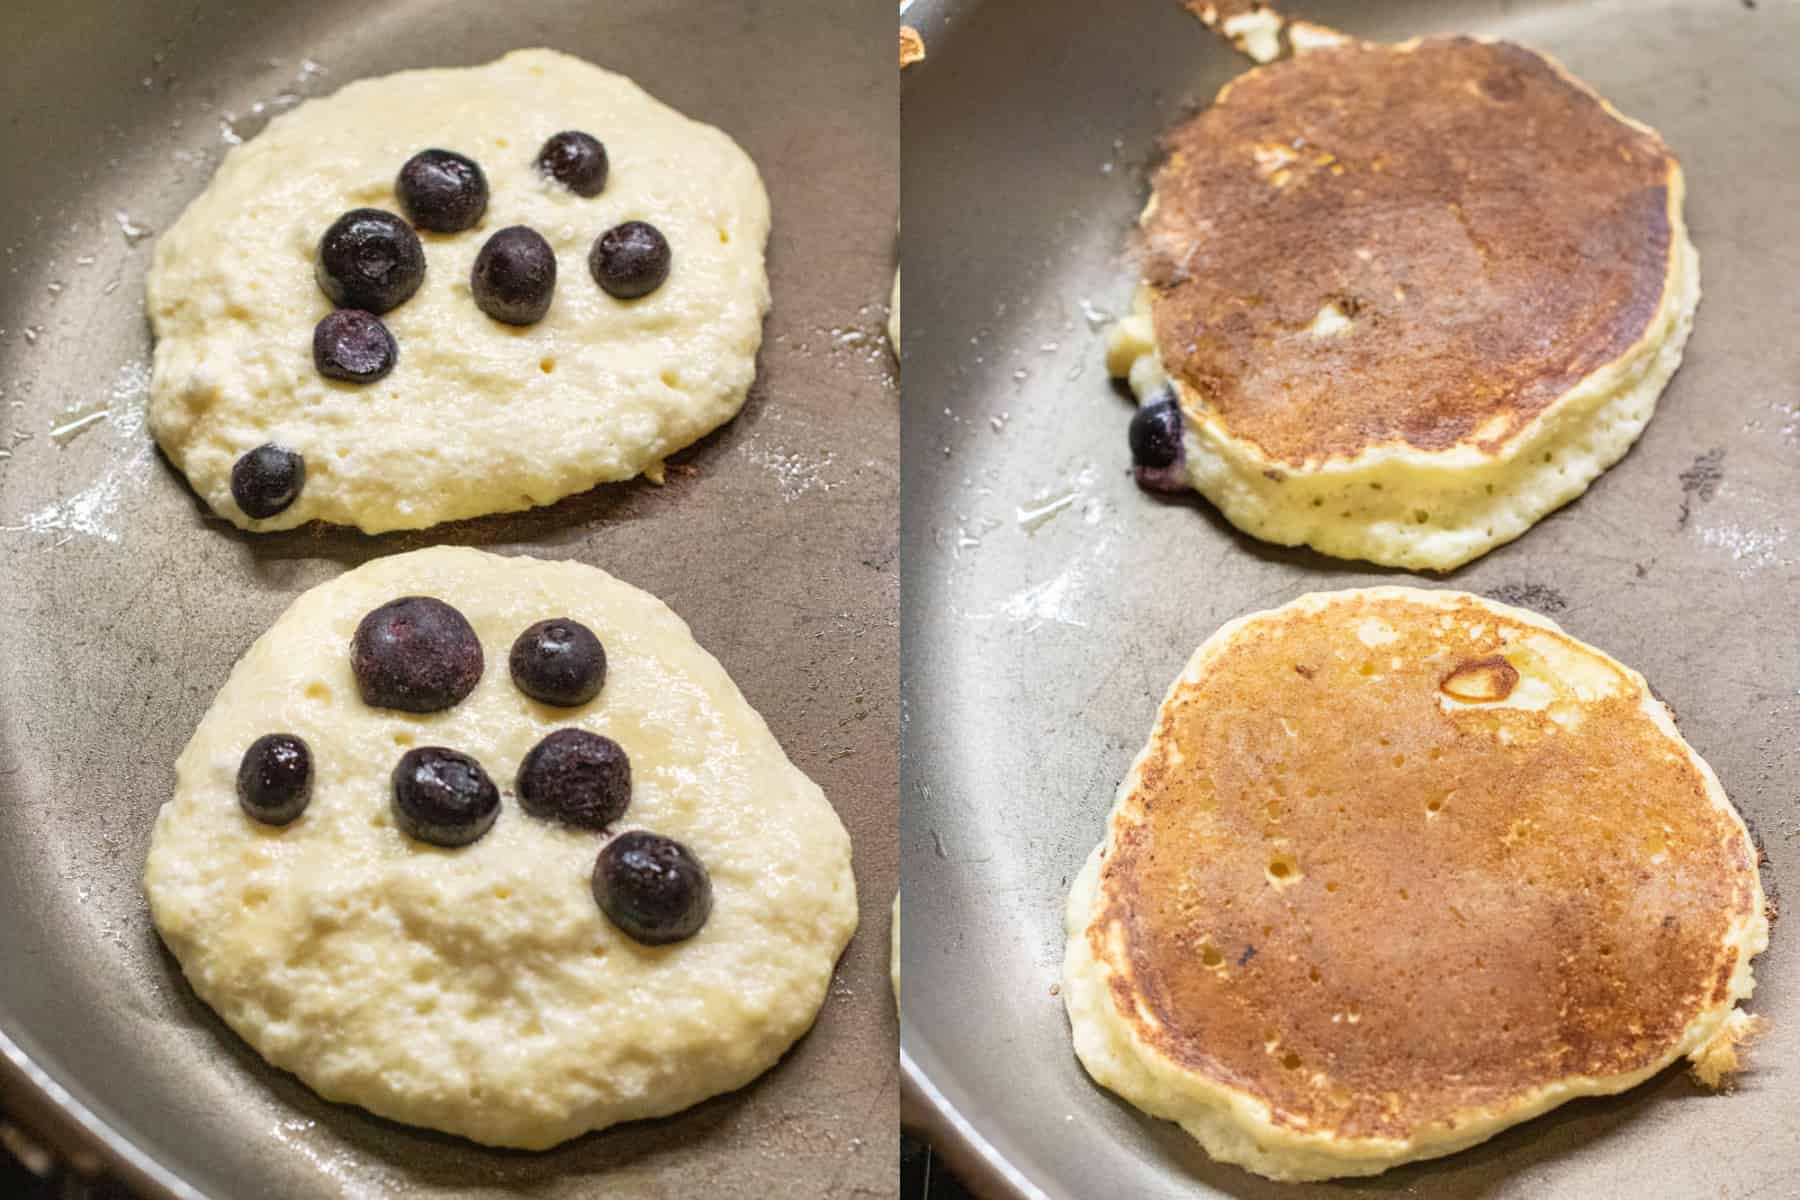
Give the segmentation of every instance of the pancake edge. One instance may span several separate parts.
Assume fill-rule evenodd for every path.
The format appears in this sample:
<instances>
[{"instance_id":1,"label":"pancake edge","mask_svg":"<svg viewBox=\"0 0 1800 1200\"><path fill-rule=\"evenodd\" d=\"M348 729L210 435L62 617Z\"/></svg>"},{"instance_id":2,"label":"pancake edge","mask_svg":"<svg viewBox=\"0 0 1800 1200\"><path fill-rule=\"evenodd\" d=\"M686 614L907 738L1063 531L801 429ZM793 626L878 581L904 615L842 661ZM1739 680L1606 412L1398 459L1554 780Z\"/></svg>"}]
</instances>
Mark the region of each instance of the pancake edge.
<instances>
[{"instance_id":1,"label":"pancake edge","mask_svg":"<svg viewBox=\"0 0 1800 1200\"><path fill-rule=\"evenodd\" d=\"M1725 1002L1701 1008L1670 1052L1645 1068L1613 1076L1574 1076L1529 1090L1510 1108L1479 1107L1456 1112L1454 1129L1434 1125L1407 1139L1341 1138L1329 1133L1306 1133L1275 1123L1269 1105L1250 1093L1189 1072L1159 1055L1114 1007L1110 985L1117 967L1094 956L1087 933L1100 899L1100 872L1120 816L1139 784L1154 742L1148 738L1119 788L1100 844L1090 853L1072 885L1066 909L1063 990L1075 1054L1093 1080L1149 1115L1176 1122L1214 1158L1277 1181L1311 1181L1378 1174L1401 1164L1456 1153L1576 1098L1625 1092L1684 1057L1698 1064L1738 1042L1758 1020L1736 1006L1754 992L1753 958L1768 947L1769 928L1760 874L1752 868L1753 900L1748 918L1734 923L1722 944L1738 951ZM1709 765L1682 737L1667 706L1655 698L1642 674L1569 633L1543 615L1457 590L1386 586L1307 593L1277 608L1250 613L1226 623L1195 651L1158 706L1157 721L1182 688L1196 682L1246 626L1279 613L1321 611L1347 598L1407 600L1445 609L1472 600L1495 614L1565 638L1622 673L1643 694L1642 711L1687 753L1715 806L1729 815L1755 860L1755 842Z\"/></svg>"}]
</instances>

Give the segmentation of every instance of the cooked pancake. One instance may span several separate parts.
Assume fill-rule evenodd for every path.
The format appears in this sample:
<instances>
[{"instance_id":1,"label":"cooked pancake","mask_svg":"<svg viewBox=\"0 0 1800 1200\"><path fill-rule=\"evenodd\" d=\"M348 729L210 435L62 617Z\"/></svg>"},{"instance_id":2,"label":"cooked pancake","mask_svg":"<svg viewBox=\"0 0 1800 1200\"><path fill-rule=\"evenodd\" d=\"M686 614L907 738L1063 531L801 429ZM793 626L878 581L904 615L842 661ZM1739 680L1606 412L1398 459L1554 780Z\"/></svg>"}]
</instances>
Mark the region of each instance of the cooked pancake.
<instances>
[{"instance_id":1,"label":"cooked pancake","mask_svg":"<svg viewBox=\"0 0 1800 1200\"><path fill-rule=\"evenodd\" d=\"M1226 625L1197 651L1162 703L1155 728L1121 788L1105 836L1070 894L1064 990L1077 1054L1093 1078L1151 1114L1180 1122L1213 1156L1278 1180L1374 1174L1400 1163L1455 1152L1575 1097L1624 1091L1686 1055L1711 1083L1738 1067L1734 1048L1757 1021L1734 1006L1753 990L1752 957L1767 947L1768 927L1754 844L1721 787L1640 675L1533 614L1459 592L1382 588L1315 594Z\"/></svg>"},{"instance_id":2,"label":"cooked pancake","mask_svg":"<svg viewBox=\"0 0 1800 1200\"><path fill-rule=\"evenodd\" d=\"M1208 111L1173 130L1142 221L1145 279L1134 314L1114 328L1107 363L1149 403L1172 383L1185 421L1184 458L1171 473L1207 496L1237 526L1260 539L1408 568L1450 569L1510 540L1580 493L1635 442L1680 360L1699 295L1698 262L1682 221L1682 169L1655 131L1624 116L1546 57L1517 45L1446 36L1390 45L1305 38L1299 55L1249 72L1224 88Z\"/></svg>"}]
</instances>

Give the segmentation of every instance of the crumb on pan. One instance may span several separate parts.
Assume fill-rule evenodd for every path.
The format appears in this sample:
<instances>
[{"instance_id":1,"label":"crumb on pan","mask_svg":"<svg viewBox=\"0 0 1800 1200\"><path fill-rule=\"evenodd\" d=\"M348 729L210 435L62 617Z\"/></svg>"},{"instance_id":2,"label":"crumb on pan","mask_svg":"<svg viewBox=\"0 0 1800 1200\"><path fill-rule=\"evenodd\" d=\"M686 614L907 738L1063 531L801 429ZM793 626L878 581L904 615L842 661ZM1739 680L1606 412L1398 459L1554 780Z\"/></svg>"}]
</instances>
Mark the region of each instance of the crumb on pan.
<instances>
[{"instance_id":1,"label":"crumb on pan","mask_svg":"<svg viewBox=\"0 0 1800 1200\"><path fill-rule=\"evenodd\" d=\"M926 58L926 49L922 38L916 29L907 25L901 25L899 29L899 65L901 70Z\"/></svg>"},{"instance_id":2,"label":"crumb on pan","mask_svg":"<svg viewBox=\"0 0 1800 1200\"><path fill-rule=\"evenodd\" d=\"M1262 0L1185 0L1184 7L1212 31L1228 41L1233 47L1260 65L1274 61L1289 50L1296 54L1343 45L1352 39L1335 29L1300 19L1290 19Z\"/></svg>"}]
</instances>

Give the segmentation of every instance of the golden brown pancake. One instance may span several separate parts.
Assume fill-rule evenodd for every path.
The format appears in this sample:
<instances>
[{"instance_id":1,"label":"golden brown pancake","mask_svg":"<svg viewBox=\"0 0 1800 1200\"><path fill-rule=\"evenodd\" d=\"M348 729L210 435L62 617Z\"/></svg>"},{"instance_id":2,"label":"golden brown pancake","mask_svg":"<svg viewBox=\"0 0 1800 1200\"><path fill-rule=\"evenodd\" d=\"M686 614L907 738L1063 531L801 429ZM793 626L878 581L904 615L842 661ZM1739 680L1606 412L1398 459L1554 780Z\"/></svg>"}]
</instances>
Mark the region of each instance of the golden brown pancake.
<instances>
[{"instance_id":1,"label":"golden brown pancake","mask_svg":"<svg viewBox=\"0 0 1800 1200\"><path fill-rule=\"evenodd\" d=\"M1182 1121L1214 1155L1280 1179L1375 1173L1398 1162L1452 1152L1577 1095L1621 1091L1681 1057L1726 1053L1747 1019L1733 1007L1752 987L1749 960L1768 940L1754 845L1707 765L1685 744L1641 677L1534 615L1460 593L1384 588L1316 595L1228 626L1201 649L1163 703L1153 734L1121 792L1104 843L1071 898L1067 995L1081 1058L1100 1081L1153 1113Z\"/></svg>"},{"instance_id":2,"label":"golden brown pancake","mask_svg":"<svg viewBox=\"0 0 1800 1200\"><path fill-rule=\"evenodd\" d=\"M1683 172L1656 132L1624 117L1545 56L1510 43L1441 36L1394 45L1361 43L1308 26L1307 52L1243 74L1204 112L1172 131L1142 220L1144 282L1136 312L1113 330L1107 363L1151 404L1171 385L1185 422L1185 451L1150 486L1198 488L1238 527L1261 539L1410 568L1450 569L1512 538L1579 493L1633 444L1680 360L1699 293L1697 260L1682 223Z\"/></svg>"},{"instance_id":3,"label":"golden brown pancake","mask_svg":"<svg viewBox=\"0 0 1800 1200\"><path fill-rule=\"evenodd\" d=\"M1535 52L1513 44L1452 37L1399 46L1357 44L1309 53L1241 76L1202 115L1171 132L1146 230L1157 340L1168 372L1196 388L1228 427L1278 462L1298 465L1396 442L1429 452L1469 440L1491 453L1586 375L1627 352L1643 333L1661 298L1671 256L1671 185L1680 167L1654 131L1619 120L1594 93ZM1354 338L1283 338L1308 327L1328 300L1367 332Z\"/></svg>"}]
</instances>

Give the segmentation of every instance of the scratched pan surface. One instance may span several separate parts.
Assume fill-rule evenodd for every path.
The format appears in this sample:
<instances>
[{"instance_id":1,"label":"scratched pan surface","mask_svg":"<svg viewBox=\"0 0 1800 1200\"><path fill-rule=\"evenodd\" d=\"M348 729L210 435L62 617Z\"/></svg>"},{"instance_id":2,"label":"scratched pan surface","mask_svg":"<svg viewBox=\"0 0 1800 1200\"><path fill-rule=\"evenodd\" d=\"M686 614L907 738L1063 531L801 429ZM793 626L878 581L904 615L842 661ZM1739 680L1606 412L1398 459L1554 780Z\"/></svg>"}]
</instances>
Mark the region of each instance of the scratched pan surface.
<instances>
[{"instance_id":1,"label":"scratched pan surface","mask_svg":"<svg viewBox=\"0 0 1800 1200\"><path fill-rule=\"evenodd\" d=\"M146 1197L894 1196L896 1155L895 1016L886 981L888 910L896 885L898 380L879 335L893 263L898 170L891 12L881 3L622 0L494 4L475 2L136 4L37 0L0 6L0 243L0 527L0 1031L0 1088L11 1108L64 1144L119 1163ZM762 1081L673 1118L592 1135L545 1154L500 1153L395 1125L319 1100L293 1078L268 1069L194 998L151 930L138 881L151 819L172 788L172 761L235 659L300 591L364 560L440 541L595 562L668 600L730 671L800 766L822 784L853 834L863 919L814 1031ZM267 112L359 77L413 66L480 63L519 45L557 46L634 76L661 98L732 133L761 165L777 218L769 255L774 297L757 386L742 416L679 460L666 486L612 485L544 510L381 539L317 529L253 538L208 518L176 472L152 452L141 418L149 338L140 295L152 242L135 231L165 228L206 181L230 137L251 136Z\"/></svg>"},{"instance_id":2,"label":"scratched pan surface","mask_svg":"<svg viewBox=\"0 0 1800 1200\"><path fill-rule=\"evenodd\" d=\"M1674 1070L1621 1098L1571 1105L1467 1153L1358 1184L1312 1188L1272 1184L1208 1161L1175 1126L1143 1118L1090 1083L1071 1054L1058 983L1066 884L1100 836L1116 784L1148 732L1158 700L1191 651L1226 619L1314 590L1410 578L1247 541L1200 503L1160 503L1139 493L1125 473L1128 406L1101 368L1101 333L1083 309L1118 313L1132 292L1123 239L1146 193L1144 171L1157 134L1246 66L1168 0L1123 0L1099 10L1078 0L992 0L949 6L920 0L911 11L931 56L903 76L906 341L903 818L907 1112L990 1198L1409 1195L1456 1197L1800 1196L1800 920L1778 921L1753 1005L1774 1027L1735 1094L1706 1096ZM1686 164L1705 293L1685 364L1639 445L1582 499L1445 582L1533 606L1648 674L1759 831L1771 863L1765 881L1800 898L1794 781L1800 774L1800 501L1800 174L1793 62L1800 45L1800 6L1783 2L1391 3L1290 0L1284 10L1378 39L1452 30L1508 37L1551 51L1628 113L1657 125Z\"/></svg>"}]
</instances>

